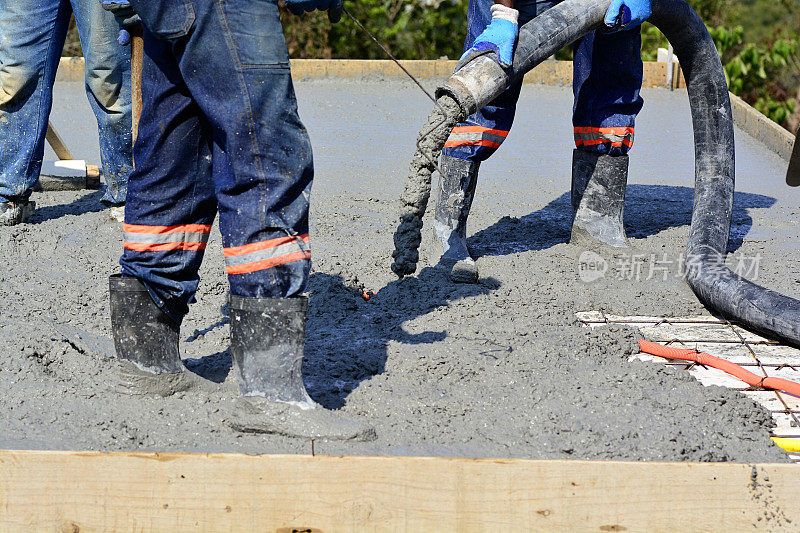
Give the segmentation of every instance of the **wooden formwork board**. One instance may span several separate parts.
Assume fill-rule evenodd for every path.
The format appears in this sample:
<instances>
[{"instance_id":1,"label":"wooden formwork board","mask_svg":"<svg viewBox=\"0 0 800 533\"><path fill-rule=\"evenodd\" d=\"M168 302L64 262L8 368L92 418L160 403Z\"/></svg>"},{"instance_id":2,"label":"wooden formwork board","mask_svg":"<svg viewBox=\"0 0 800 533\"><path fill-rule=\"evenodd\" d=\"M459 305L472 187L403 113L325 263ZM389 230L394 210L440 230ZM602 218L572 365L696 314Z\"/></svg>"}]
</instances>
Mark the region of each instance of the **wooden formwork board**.
<instances>
[{"instance_id":1,"label":"wooden formwork board","mask_svg":"<svg viewBox=\"0 0 800 533\"><path fill-rule=\"evenodd\" d=\"M405 73L389 60L311 59L292 59L291 64L292 75L295 80L310 79L340 78L349 79L406 77ZM550 60L542 63L525 75L524 83L568 86L572 84L573 70L573 61L560 61ZM413 75L418 78L436 78L444 80L450 76L458 62L454 60L401 60L400 63ZM643 62L643 87L667 87L667 63ZM85 63L83 58L62 58L57 73L57 81L82 81L84 77ZM685 83L681 86L680 70L676 68L676 87L685 87Z\"/></svg>"},{"instance_id":2,"label":"wooden formwork board","mask_svg":"<svg viewBox=\"0 0 800 533\"><path fill-rule=\"evenodd\" d=\"M693 531L796 530L800 525L800 474L794 465L528 460L522 459L488 460L402 457L196 454L0 451L0 531L258 531L269 532L400 531Z\"/></svg>"}]
</instances>

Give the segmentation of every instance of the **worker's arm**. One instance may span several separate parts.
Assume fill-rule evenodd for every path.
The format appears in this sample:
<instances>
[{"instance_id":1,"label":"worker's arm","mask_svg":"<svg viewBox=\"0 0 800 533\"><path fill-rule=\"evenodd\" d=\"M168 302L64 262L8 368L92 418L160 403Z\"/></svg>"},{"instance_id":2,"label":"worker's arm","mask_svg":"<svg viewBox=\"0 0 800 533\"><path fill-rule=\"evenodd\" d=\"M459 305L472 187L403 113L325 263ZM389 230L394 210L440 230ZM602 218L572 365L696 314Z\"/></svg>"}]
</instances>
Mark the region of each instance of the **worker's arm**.
<instances>
[{"instance_id":1,"label":"worker's arm","mask_svg":"<svg viewBox=\"0 0 800 533\"><path fill-rule=\"evenodd\" d=\"M612 31L626 30L634 28L643 23L651 14L651 0L613 0L605 16L604 23Z\"/></svg>"},{"instance_id":2,"label":"worker's arm","mask_svg":"<svg viewBox=\"0 0 800 533\"><path fill-rule=\"evenodd\" d=\"M486 28L476 39L471 48L464 53L461 59L473 54L490 50L496 53L502 66L509 67L512 63L514 50L518 35L518 19L519 13L514 7L514 0L497 0L491 8L492 20Z\"/></svg>"}]
</instances>

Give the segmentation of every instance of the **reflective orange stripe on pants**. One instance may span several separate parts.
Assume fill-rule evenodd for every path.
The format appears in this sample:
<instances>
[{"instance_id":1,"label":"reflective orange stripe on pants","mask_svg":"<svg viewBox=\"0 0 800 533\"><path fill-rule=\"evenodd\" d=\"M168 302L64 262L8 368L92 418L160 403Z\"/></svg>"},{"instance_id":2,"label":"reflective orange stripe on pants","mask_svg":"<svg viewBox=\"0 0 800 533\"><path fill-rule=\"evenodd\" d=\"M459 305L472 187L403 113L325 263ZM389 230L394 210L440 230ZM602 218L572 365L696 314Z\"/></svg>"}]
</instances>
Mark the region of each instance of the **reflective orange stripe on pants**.
<instances>
[{"instance_id":1,"label":"reflective orange stripe on pants","mask_svg":"<svg viewBox=\"0 0 800 533\"><path fill-rule=\"evenodd\" d=\"M311 256L308 248L309 238L308 233L303 235L282 237L235 247L229 247L224 249L226 264L226 272L230 275L250 273L299 260L309 260Z\"/></svg>"},{"instance_id":2,"label":"reflective orange stripe on pants","mask_svg":"<svg viewBox=\"0 0 800 533\"><path fill-rule=\"evenodd\" d=\"M452 131L444 147L473 146L483 146L493 148L498 148L508 135L508 131L487 128L480 126L456 126Z\"/></svg>"},{"instance_id":3,"label":"reflective orange stripe on pants","mask_svg":"<svg viewBox=\"0 0 800 533\"><path fill-rule=\"evenodd\" d=\"M634 127L574 127L574 135L576 146L589 146L608 143L615 147L627 146L632 148L634 136Z\"/></svg>"},{"instance_id":4,"label":"reflective orange stripe on pants","mask_svg":"<svg viewBox=\"0 0 800 533\"><path fill-rule=\"evenodd\" d=\"M195 251L205 249L209 236L211 225L191 224L167 226L158 226L123 224L123 247L129 250L142 252L155 251L169 251L184 250Z\"/></svg>"}]
</instances>

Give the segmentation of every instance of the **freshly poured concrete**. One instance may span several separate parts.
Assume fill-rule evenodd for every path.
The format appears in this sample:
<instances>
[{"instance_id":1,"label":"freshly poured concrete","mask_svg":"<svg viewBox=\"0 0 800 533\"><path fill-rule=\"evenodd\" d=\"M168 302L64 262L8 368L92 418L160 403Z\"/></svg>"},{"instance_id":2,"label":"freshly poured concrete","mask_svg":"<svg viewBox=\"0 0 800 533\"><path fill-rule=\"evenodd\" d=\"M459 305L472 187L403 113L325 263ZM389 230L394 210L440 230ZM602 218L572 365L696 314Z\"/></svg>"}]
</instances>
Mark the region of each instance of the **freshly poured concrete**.
<instances>
[{"instance_id":1,"label":"freshly poured concrete","mask_svg":"<svg viewBox=\"0 0 800 533\"><path fill-rule=\"evenodd\" d=\"M322 404L368 420L378 431L373 443L316 442L316 453L395 454L670 460L784 461L786 456L769 442L770 413L734 391L703 386L682 371L628 359L635 349L636 330L625 326L591 331L574 319L575 311L596 309L620 315L694 315L704 311L677 272L689 229L693 175L691 127L686 93L647 89L631 158L626 221L633 251L588 258L569 245L569 183L572 142L570 89L525 86L515 126L498 154L483 166L468 232L483 277L479 285L454 285L435 264L438 252L427 210L419 274L399 282L389 268L401 194L418 131L433 105L409 83L322 81L297 84L300 112L311 134L317 169L312 202L312 274L305 379L313 397ZM121 250L121 230L98 205L99 194L62 192L35 195L40 207L30 224L0 230L0 252L6 266L0 273L0 358L0 430L1 448L137 449L186 451L311 452L309 441L237 434L223 423L237 393L228 354L227 291L219 236L214 231L201 272L200 294L182 328L182 346L189 368L211 380L209 391L166 398L130 398L107 388L112 367L106 287ZM747 135L737 131L737 191L730 261L760 256L757 282L791 295L800 293L797 230L800 196L782 183L786 164ZM77 157L98 160L93 122L78 83L58 86L54 121ZM589 283L580 280L587 267L606 265L601 278ZM376 293L366 302L362 288Z\"/></svg>"}]
</instances>

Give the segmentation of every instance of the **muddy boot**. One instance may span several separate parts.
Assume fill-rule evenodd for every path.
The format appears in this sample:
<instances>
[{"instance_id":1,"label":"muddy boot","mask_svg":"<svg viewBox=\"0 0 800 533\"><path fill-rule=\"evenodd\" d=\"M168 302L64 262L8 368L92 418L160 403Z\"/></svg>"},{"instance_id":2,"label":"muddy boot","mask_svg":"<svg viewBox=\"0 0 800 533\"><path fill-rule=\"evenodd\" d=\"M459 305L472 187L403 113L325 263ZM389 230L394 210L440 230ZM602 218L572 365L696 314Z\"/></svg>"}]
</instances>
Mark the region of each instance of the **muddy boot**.
<instances>
[{"instance_id":1,"label":"muddy boot","mask_svg":"<svg viewBox=\"0 0 800 533\"><path fill-rule=\"evenodd\" d=\"M35 209L35 202L24 200L16 201L0 202L0 226L11 226L26 222Z\"/></svg>"},{"instance_id":2,"label":"muddy boot","mask_svg":"<svg viewBox=\"0 0 800 533\"><path fill-rule=\"evenodd\" d=\"M576 149L573 153L573 168L571 194L571 200L574 216L570 243L592 248L600 244L622 248L627 247L627 240L623 223L623 216L628 167L628 155L614 156L593 154Z\"/></svg>"},{"instance_id":3,"label":"muddy boot","mask_svg":"<svg viewBox=\"0 0 800 533\"><path fill-rule=\"evenodd\" d=\"M439 180L439 197L435 212L434 228L444 250L440 262L451 269L450 277L453 282L478 283L478 269L468 250L466 240L466 222L473 201L480 163L442 155L439 164L442 174Z\"/></svg>"},{"instance_id":4,"label":"muddy boot","mask_svg":"<svg viewBox=\"0 0 800 533\"><path fill-rule=\"evenodd\" d=\"M109 216L109 220L122 223L124 221L125 213L125 209L124 205L122 206L116 206L110 207L109 212L108 210Z\"/></svg>"},{"instance_id":5,"label":"muddy boot","mask_svg":"<svg viewBox=\"0 0 800 533\"><path fill-rule=\"evenodd\" d=\"M109 277L112 331L119 364L111 387L120 392L164 396L201 386L203 382L202 378L186 370L179 357L179 326L155 304L145 286L137 278L125 278L119 275Z\"/></svg>"},{"instance_id":6,"label":"muddy boot","mask_svg":"<svg viewBox=\"0 0 800 533\"><path fill-rule=\"evenodd\" d=\"M341 414L322 408L309 397L302 379L307 301L306 297L280 298L247 298L230 295L231 352L241 396L237 401L233 412L227 422L233 429L243 432L279 434L292 437L366 441L376 439L375 430L368 424L350 419Z\"/></svg>"}]
</instances>

